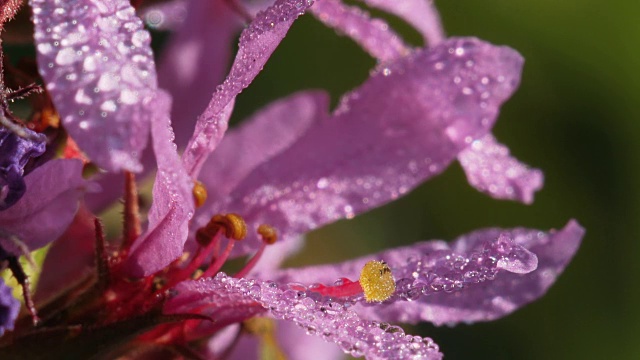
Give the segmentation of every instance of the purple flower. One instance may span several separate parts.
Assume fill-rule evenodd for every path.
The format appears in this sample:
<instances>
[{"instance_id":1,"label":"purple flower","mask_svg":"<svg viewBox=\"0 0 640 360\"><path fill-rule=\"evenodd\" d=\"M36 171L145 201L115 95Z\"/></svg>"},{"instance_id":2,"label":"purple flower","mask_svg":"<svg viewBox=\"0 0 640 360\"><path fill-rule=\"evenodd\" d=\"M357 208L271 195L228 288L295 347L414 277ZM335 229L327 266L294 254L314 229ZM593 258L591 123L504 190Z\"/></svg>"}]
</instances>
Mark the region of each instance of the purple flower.
<instances>
[{"instance_id":1,"label":"purple flower","mask_svg":"<svg viewBox=\"0 0 640 360\"><path fill-rule=\"evenodd\" d=\"M149 35L127 0L59 1L31 0L40 71L68 133L95 164L109 172L138 171L155 163L141 155L150 132L157 171L146 231L137 234L133 189L126 193L124 244L116 251L109 251L97 221L97 285L84 293L95 300L73 303L44 322L47 327L89 323L91 331L69 340L67 333L60 334L77 356L98 337L102 346L148 329L132 344L151 343L148 354L161 353L165 347L196 356L224 357L233 351L237 336L250 332L264 350L295 357L303 343L279 338L268 318L295 325L301 329L291 340L304 333L322 338L347 353L372 359L443 358L432 339L408 335L388 322L428 321L438 324L494 320L542 296L576 253L584 231L574 220L560 230L488 229L465 235L451 243L431 240L338 264L296 269L278 269L282 258L300 246L303 234L333 221L354 216L394 200L459 160L472 186L492 196L529 203L543 182L541 172L518 162L490 133L501 106L519 85L523 58L514 50L472 38L445 38L435 8L422 1L369 0L365 3L403 18L423 35L430 46L414 50L382 21L337 0L279 0L254 15L239 2L192 1L175 39L169 46L157 75ZM226 132L237 95L253 81L297 17L308 10L321 21L352 38L379 61L368 80L343 97L334 112L328 110L328 95L319 91L299 92L265 107L239 127ZM221 50L237 28L236 13L254 17L241 34L237 53L228 75L214 90L228 54ZM246 266L232 278L219 270L229 257L253 254ZM146 11L147 20L165 16L166 5ZM9 346L6 354L27 356L29 349ZM102 202L114 194L105 176ZM183 100L193 98L194 104L206 106L201 115ZM212 338L210 348L197 347L203 339ZM203 201L202 186L208 190L210 201ZM24 196L41 195L35 187ZM277 326L290 334L290 325ZM196 129L189 138L184 129ZM203 78L206 84L191 84Z\"/></svg>"},{"instance_id":2,"label":"purple flower","mask_svg":"<svg viewBox=\"0 0 640 360\"><path fill-rule=\"evenodd\" d=\"M22 198L8 210L0 212L0 246L14 255L22 255L25 251L24 247L30 251L35 250L57 239L65 230L71 222L78 208L78 202L87 187L86 181L82 177L82 164L80 160L58 159L47 162L34 170L25 179L25 183L28 190Z\"/></svg>"},{"instance_id":3,"label":"purple flower","mask_svg":"<svg viewBox=\"0 0 640 360\"><path fill-rule=\"evenodd\" d=\"M4 280L0 277L0 336L2 336L6 330L13 330L13 324L17 317L20 309L20 302L13 297L11 288L4 284ZM3 260L2 256L2 250L0 247L0 265Z\"/></svg>"},{"instance_id":4,"label":"purple flower","mask_svg":"<svg viewBox=\"0 0 640 360\"><path fill-rule=\"evenodd\" d=\"M8 208L15 204L25 193L26 187L23 177L24 173L24 168L28 161L43 154L45 150L45 144L46 137L42 134L38 134L26 128L20 129L25 132L25 136L20 136L9 129L2 126L0 128L0 153L2 157L0 159L0 187L1 191L0 206L0 211Z\"/></svg>"}]
</instances>

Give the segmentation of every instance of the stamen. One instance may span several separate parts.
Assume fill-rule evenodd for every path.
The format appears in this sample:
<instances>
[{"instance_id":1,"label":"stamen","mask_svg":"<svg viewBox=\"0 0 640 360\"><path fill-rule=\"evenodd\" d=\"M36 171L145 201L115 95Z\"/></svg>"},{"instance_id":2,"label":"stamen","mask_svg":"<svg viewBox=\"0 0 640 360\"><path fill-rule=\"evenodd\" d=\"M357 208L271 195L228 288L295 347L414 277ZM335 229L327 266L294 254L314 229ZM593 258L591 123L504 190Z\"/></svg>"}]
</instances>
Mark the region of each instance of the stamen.
<instances>
[{"instance_id":1,"label":"stamen","mask_svg":"<svg viewBox=\"0 0 640 360\"><path fill-rule=\"evenodd\" d=\"M366 263L361 272L359 281L363 289L366 301L369 302L381 302L387 300L395 291L395 280L389 267L386 262L373 260Z\"/></svg>"},{"instance_id":2,"label":"stamen","mask_svg":"<svg viewBox=\"0 0 640 360\"><path fill-rule=\"evenodd\" d=\"M194 186L192 191L196 208L199 208L203 206L206 201L208 196L206 188L202 182L196 180L194 183Z\"/></svg>"},{"instance_id":3,"label":"stamen","mask_svg":"<svg viewBox=\"0 0 640 360\"><path fill-rule=\"evenodd\" d=\"M219 244L222 233L222 229L219 229L216 233L207 238L205 244L198 239L198 243L202 246L196 250L196 253L189 264L184 268L170 275L162 289L165 290L173 286L187 278L192 277L197 278L201 277L202 273L201 271L198 275L197 270ZM203 229L199 229L195 237L198 237L198 233Z\"/></svg>"},{"instance_id":4,"label":"stamen","mask_svg":"<svg viewBox=\"0 0 640 360\"><path fill-rule=\"evenodd\" d=\"M246 235L246 224L241 216L237 214L230 213L225 215L220 214L213 216L207 225L197 230L196 235L196 240L201 247L196 254L193 259L186 267L175 272L169 275L166 283L161 290L167 289L187 277L190 277L201 265L207 257L213 254L215 259L214 263L209 266L205 272L194 278L205 277L209 277L215 275L226 261L230 254L236 241L242 240ZM218 256L216 249L220 244L221 236L224 230L225 235L229 240L227 246L222 254Z\"/></svg>"},{"instance_id":5,"label":"stamen","mask_svg":"<svg viewBox=\"0 0 640 360\"><path fill-rule=\"evenodd\" d=\"M214 229L223 228L225 231L225 236L230 239L239 240L243 240L246 236L247 231L246 224L241 216L237 214L232 213L224 215L216 215L212 217L212 218L206 226L208 228Z\"/></svg>"},{"instance_id":6,"label":"stamen","mask_svg":"<svg viewBox=\"0 0 640 360\"><path fill-rule=\"evenodd\" d=\"M258 227L257 232L260 236L262 240L262 244L258 251L254 255L239 272L234 275L235 278L242 278L246 276L255 266L258 261L261 257L267 245L273 245L277 240L277 233L275 229L269 225L265 224L262 224Z\"/></svg>"},{"instance_id":7,"label":"stamen","mask_svg":"<svg viewBox=\"0 0 640 360\"><path fill-rule=\"evenodd\" d=\"M226 247L223 253L218 257L216 259L214 263L210 265L208 269L203 273L201 277L210 277L214 275L221 269L223 265L226 261L231 253L235 244L236 240L229 239Z\"/></svg>"},{"instance_id":8,"label":"stamen","mask_svg":"<svg viewBox=\"0 0 640 360\"><path fill-rule=\"evenodd\" d=\"M277 240L277 231L271 226L266 224L262 224L258 226L257 232L261 237L264 243L269 244L274 244Z\"/></svg>"},{"instance_id":9,"label":"stamen","mask_svg":"<svg viewBox=\"0 0 640 360\"><path fill-rule=\"evenodd\" d=\"M223 229L219 228L216 228L208 226L200 228L196 231L195 237L197 242L200 246L205 247L209 245L215 237L217 233Z\"/></svg>"},{"instance_id":10,"label":"stamen","mask_svg":"<svg viewBox=\"0 0 640 360\"><path fill-rule=\"evenodd\" d=\"M389 267L384 261L375 261L373 260L366 263L361 272L359 281L352 281L346 278L341 278L338 285L329 286L318 284L308 290L320 293L325 296L338 297L347 297L357 295L364 293L365 300L368 302L381 302L387 300L395 291L395 280Z\"/></svg>"},{"instance_id":11,"label":"stamen","mask_svg":"<svg viewBox=\"0 0 640 360\"><path fill-rule=\"evenodd\" d=\"M123 257L126 256L130 248L134 242L141 234L141 228L139 212L138 193L135 175L128 171L124 171L125 179L124 204L124 212L123 241L120 248Z\"/></svg>"}]
</instances>

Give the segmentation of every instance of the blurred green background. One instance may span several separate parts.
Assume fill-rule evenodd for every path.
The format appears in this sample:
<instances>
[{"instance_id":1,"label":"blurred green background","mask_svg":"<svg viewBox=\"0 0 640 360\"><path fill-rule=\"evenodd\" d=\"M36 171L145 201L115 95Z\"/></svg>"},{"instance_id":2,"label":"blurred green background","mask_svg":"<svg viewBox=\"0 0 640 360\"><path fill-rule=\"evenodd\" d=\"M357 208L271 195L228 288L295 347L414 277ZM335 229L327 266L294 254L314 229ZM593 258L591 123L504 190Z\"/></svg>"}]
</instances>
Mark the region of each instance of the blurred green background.
<instances>
[{"instance_id":1,"label":"blurred green background","mask_svg":"<svg viewBox=\"0 0 640 360\"><path fill-rule=\"evenodd\" d=\"M506 44L520 51L526 59L522 85L513 98L503 107L495 132L500 141L508 145L516 157L545 171L545 186L532 206L493 200L468 186L461 168L456 163L442 175L426 183L402 199L350 221L341 221L311 234L305 251L287 264L295 265L335 262L388 247L433 238L449 239L474 229L493 226L524 226L545 229L562 227L570 218L575 218L588 230L582 246L574 260L544 298L499 321L447 328L425 325L408 331L432 337L441 347L447 359L640 359L640 344L636 338L640 331L639 243L637 217L639 212L640 116L640 2L617 0L605 3L593 0L531 1L511 0L437 1L448 35L473 35L498 44ZM266 103L299 89L322 88L331 91L334 100L364 80L374 62L347 38L339 37L308 15L297 22L254 84L239 97L234 118L239 120ZM419 45L417 34L391 17L386 18L412 42Z\"/></svg>"}]
</instances>

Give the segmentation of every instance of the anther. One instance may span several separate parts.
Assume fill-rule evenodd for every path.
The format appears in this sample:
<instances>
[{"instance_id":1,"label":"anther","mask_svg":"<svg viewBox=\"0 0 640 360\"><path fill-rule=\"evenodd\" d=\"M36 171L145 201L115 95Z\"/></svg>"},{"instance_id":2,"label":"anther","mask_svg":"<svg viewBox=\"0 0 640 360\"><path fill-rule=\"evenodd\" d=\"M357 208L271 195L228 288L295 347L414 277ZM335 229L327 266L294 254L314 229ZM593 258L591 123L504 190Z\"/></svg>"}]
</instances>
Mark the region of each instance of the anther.
<instances>
[{"instance_id":1,"label":"anther","mask_svg":"<svg viewBox=\"0 0 640 360\"><path fill-rule=\"evenodd\" d=\"M273 245L277 240L277 231L271 226L266 224L262 224L258 226L257 232L260 236L262 240L262 244L258 250L249 260L246 264L239 272L234 275L235 278L241 278L246 276L255 266L258 261L261 257L267 245Z\"/></svg>"},{"instance_id":2,"label":"anther","mask_svg":"<svg viewBox=\"0 0 640 360\"><path fill-rule=\"evenodd\" d=\"M202 182L196 180L194 183L194 186L192 190L193 198L194 196L195 207L198 208L202 207L206 201L208 196L206 188Z\"/></svg>"},{"instance_id":3,"label":"anther","mask_svg":"<svg viewBox=\"0 0 640 360\"><path fill-rule=\"evenodd\" d=\"M207 225L207 227L211 226L216 228L216 230L221 227L225 230L225 236L230 239L237 240L243 240L246 236L247 231L246 224L242 217L240 215L233 213L223 215L215 215Z\"/></svg>"},{"instance_id":4,"label":"anther","mask_svg":"<svg viewBox=\"0 0 640 360\"><path fill-rule=\"evenodd\" d=\"M343 298L363 294L367 302L381 302L386 300L391 297L395 291L395 282L390 267L383 261L368 261L362 269L359 280L354 282L346 278L340 278L340 285L329 286L318 284L308 289L326 296L337 297Z\"/></svg>"},{"instance_id":5,"label":"anther","mask_svg":"<svg viewBox=\"0 0 640 360\"><path fill-rule=\"evenodd\" d=\"M196 241L202 246L206 246L215 236L220 229L224 230L224 233L227 238L235 240L241 240L245 238L247 230L246 228L246 224L241 216L237 214L232 213L224 215L219 214L212 217L205 227L198 229L196 233Z\"/></svg>"},{"instance_id":6,"label":"anther","mask_svg":"<svg viewBox=\"0 0 640 360\"><path fill-rule=\"evenodd\" d=\"M257 232L261 237L264 243L268 244L269 245L274 244L277 240L277 231L271 226L266 224L262 224L258 226Z\"/></svg>"},{"instance_id":7,"label":"anther","mask_svg":"<svg viewBox=\"0 0 640 360\"><path fill-rule=\"evenodd\" d=\"M359 281L364 293L365 299L368 302L381 302L387 300L395 291L395 280L389 267L386 262L373 260L366 263L361 272Z\"/></svg>"}]
</instances>

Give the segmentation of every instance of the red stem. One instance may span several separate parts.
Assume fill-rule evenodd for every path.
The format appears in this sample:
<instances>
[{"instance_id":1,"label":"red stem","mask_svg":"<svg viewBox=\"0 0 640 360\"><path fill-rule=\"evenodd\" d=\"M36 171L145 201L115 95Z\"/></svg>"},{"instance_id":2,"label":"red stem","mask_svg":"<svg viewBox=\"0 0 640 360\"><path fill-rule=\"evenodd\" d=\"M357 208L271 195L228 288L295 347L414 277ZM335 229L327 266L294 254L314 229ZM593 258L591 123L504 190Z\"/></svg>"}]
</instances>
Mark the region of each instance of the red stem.
<instances>
[{"instance_id":1,"label":"red stem","mask_svg":"<svg viewBox=\"0 0 640 360\"><path fill-rule=\"evenodd\" d=\"M264 241L261 246L257 252L254 255L245 265L239 272L234 275L234 278L242 278L246 276L248 272L252 270L262 255L267 245Z\"/></svg>"},{"instance_id":2,"label":"red stem","mask_svg":"<svg viewBox=\"0 0 640 360\"><path fill-rule=\"evenodd\" d=\"M226 247L224 251L220 256L216 258L215 262L209 266L209 268L203 273L201 277L210 277L214 275L218 272L229 256L235 244L236 240L229 239Z\"/></svg>"}]
</instances>

